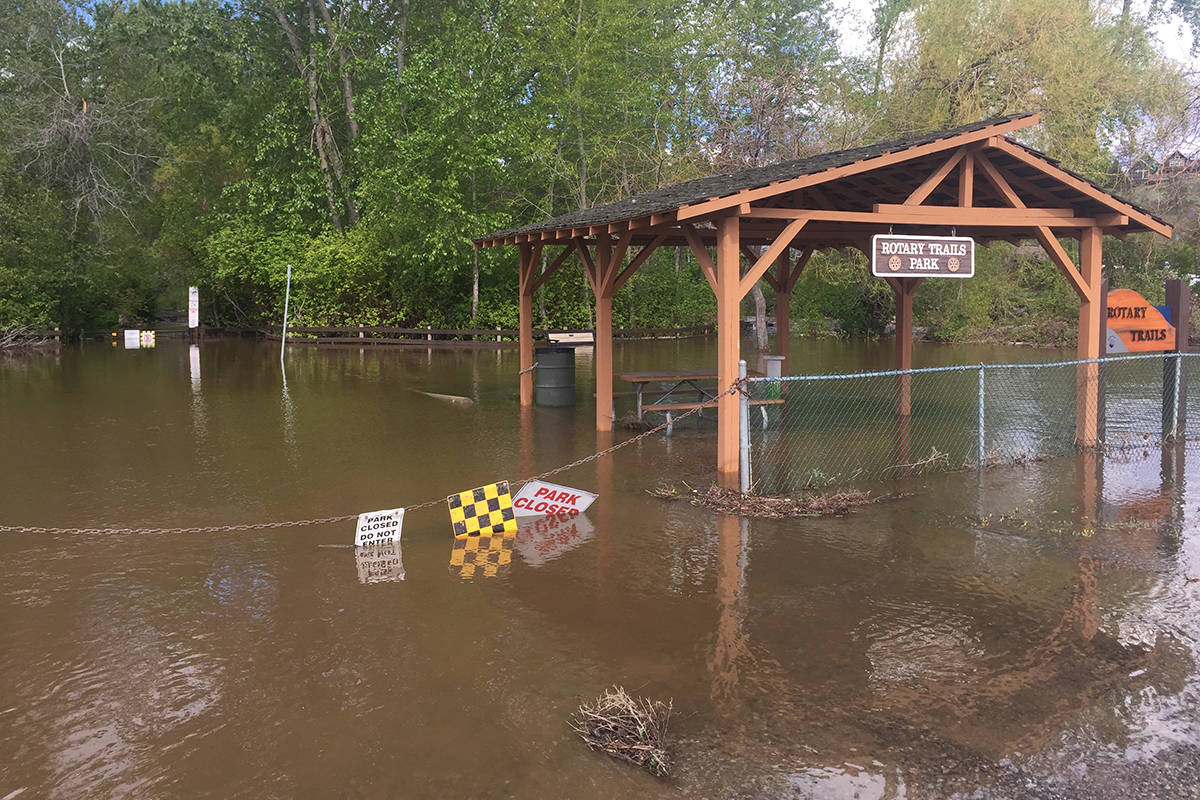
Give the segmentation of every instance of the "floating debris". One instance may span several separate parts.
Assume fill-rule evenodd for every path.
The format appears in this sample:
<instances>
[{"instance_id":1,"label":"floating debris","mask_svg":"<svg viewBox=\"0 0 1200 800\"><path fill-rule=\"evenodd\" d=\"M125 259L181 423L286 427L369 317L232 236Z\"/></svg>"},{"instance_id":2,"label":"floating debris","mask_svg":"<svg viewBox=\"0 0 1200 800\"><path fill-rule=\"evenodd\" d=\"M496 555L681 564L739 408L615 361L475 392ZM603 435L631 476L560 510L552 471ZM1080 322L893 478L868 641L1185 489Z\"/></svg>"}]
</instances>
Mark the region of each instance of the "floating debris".
<instances>
[{"instance_id":1,"label":"floating debris","mask_svg":"<svg viewBox=\"0 0 1200 800\"><path fill-rule=\"evenodd\" d=\"M432 398L458 405L469 406L474 406L474 401L470 398L463 396L443 394L414 389L416 392Z\"/></svg>"},{"instance_id":2,"label":"floating debris","mask_svg":"<svg viewBox=\"0 0 1200 800\"><path fill-rule=\"evenodd\" d=\"M571 728L594 750L602 751L612 757L644 768L657 777L665 777L670 770L666 745L667 731L673 707L673 702L652 701L646 698L634 699L621 687L614 686L593 702L581 704L570 720Z\"/></svg>"},{"instance_id":3,"label":"floating debris","mask_svg":"<svg viewBox=\"0 0 1200 800\"><path fill-rule=\"evenodd\" d=\"M680 492L675 486L662 485L646 492L650 495L664 500L687 499L694 505L701 506L717 512L746 517L767 518L837 516L844 515L857 508L886 499L888 496L872 497L869 492L854 490L825 493L807 493L796 497L762 496L712 485L707 490L702 492L685 484L689 493Z\"/></svg>"}]
</instances>

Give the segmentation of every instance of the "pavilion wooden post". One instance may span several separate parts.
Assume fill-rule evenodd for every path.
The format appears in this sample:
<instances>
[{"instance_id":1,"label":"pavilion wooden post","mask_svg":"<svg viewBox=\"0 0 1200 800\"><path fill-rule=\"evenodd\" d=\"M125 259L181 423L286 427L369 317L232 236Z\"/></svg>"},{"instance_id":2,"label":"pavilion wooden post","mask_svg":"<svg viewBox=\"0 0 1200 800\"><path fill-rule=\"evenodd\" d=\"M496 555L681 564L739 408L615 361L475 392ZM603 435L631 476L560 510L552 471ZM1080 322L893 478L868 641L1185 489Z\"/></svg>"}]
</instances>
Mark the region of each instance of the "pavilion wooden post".
<instances>
[{"instance_id":1,"label":"pavilion wooden post","mask_svg":"<svg viewBox=\"0 0 1200 800\"><path fill-rule=\"evenodd\" d=\"M776 292L774 314L776 329L774 354L782 357L783 361L781 365L783 374L788 374L788 365L790 354L790 307L791 285L789 281L791 265L787 250L777 260L776 264L777 274L770 283Z\"/></svg>"},{"instance_id":2,"label":"pavilion wooden post","mask_svg":"<svg viewBox=\"0 0 1200 800\"><path fill-rule=\"evenodd\" d=\"M612 244L606 234L597 237L595 249L595 327L594 340L596 395L596 430L603 432L613 430L613 370L612 301L613 293L611 277Z\"/></svg>"},{"instance_id":3,"label":"pavilion wooden post","mask_svg":"<svg viewBox=\"0 0 1200 800\"><path fill-rule=\"evenodd\" d=\"M1103 330L1101 295L1102 231L1098 226L1083 229L1081 237L1079 272L1087 291L1081 295L1077 355L1080 360L1100 359L1102 350ZM1089 449L1099 444L1099 363L1090 363L1077 367L1076 444Z\"/></svg>"},{"instance_id":4,"label":"pavilion wooden post","mask_svg":"<svg viewBox=\"0 0 1200 800\"><path fill-rule=\"evenodd\" d=\"M740 358L740 301L743 295L740 289L740 219L734 215L717 219L716 266L718 356L717 360L718 424L717 470L719 485L736 489L739 484L739 397L728 391L738 379L738 362Z\"/></svg>"},{"instance_id":5,"label":"pavilion wooden post","mask_svg":"<svg viewBox=\"0 0 1200 800\"><path fill-rule=\"evenodd\" d=\"M914 293L924 278L899 277L888 280L896 300L895 370L910 370L912 366L912 305ZM897 414L908 417L911 413L911 375L900 375L897 384L896 407Z\"/></svg>"},{"instance_id":6,"label":"pavilion wooden post","mask_svg":"<svg viewBox=\"0 0 1200 800\"><path fill-rule=\"evenodd\" d=\"M520 244L519 249L520 266L519 273L519 332L520 376L520 405L529 407L533 402L533 379L532 368L534 356L532 325L532 299L533 295L535 260L533 256L533 247L529 244Z\"/></svg>"},{"instance_id":7,"label":"pavilion wooden post","mask_svg":"<svg viewBox=\"0 0 1200 800\"><path fill-rule=\"evenodd\" d=\"M795 285L813 253L813 248L807 247L793 264L786 249L776 261L776 276L764 275L764 277L776 292L775 314L776 324L776 341L775 354L783 357L782 371L785 375L790 374L789 364L790 360L790 298Z\"/></svg>"}]
</instances>

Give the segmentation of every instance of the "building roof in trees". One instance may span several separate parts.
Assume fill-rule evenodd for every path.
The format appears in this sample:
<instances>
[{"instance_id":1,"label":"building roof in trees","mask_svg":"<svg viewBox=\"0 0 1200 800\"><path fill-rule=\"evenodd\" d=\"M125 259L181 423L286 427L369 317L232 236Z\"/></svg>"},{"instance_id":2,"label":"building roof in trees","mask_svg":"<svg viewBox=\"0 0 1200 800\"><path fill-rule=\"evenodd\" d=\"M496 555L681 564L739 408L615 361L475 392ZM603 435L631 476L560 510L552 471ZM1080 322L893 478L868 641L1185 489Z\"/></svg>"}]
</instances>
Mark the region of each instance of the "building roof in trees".
<instances>
[{"instance_id":1,"label":"building roof in trees","mask_svg":"<svg viewBox=\"0 0 1200 800\"><path fill-rule=\"evenodd\" d=\"M705 215L727 214L731 208L764 204L796 209L810 208L870 212L875 205L902 203L946 158L946 151L975 143L1001 173L1010 178L1018 195L1030 208L1068 207L1080 215L1128 215L1127 223L1106 226L1131 231L1152 230L1170 236L1168 223L1064 167L1046 155L1004 137L1009 132L1037 124L1038 114L1022 113L989 119L955 128L753 168L699 178L649 191L623 200L580 210L525 226L499 231L475 240L476 246L556 240L599 233L654 228L687 220L703 223ZM976 206L1009 206L1001 190L983 180L975 181ZM949 187L935 187L926 202L955 205L958 201Z\"/></svg>"}]
</instances>

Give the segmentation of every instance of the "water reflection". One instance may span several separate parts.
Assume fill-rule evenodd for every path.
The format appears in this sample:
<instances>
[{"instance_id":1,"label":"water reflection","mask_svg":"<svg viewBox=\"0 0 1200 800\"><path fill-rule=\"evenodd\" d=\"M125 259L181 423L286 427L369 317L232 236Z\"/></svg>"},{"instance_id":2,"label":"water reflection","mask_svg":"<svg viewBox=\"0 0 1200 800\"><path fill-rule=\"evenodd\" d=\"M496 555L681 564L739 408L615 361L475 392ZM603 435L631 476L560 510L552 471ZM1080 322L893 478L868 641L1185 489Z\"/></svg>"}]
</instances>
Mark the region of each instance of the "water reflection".
<instances>
[{"instance_id":1,"label":"water reflection","mask_svg":"<svg viewBox=\"0 0 1200 800\"><path fill-rule=\"evenodd\" d=\"M297 448L295 411L291 395L289 391L287 374L286 369L281 369L280 373L282 381L281 401L283 429L285 448L289 462L293 468L298 465L298 452Z\"/></svg>"},{"instance_id":2,"label":"water reflection","mask_svg":"<svg viewBox=\"0 0 1200 800\"><path fill-rule=\"evenodd\" d=\"M450 570L476 584L446 579L445 511L406 520L404 548L355 551L355 569L318 546L347 540L343 525L189 536L0 536L0 797L26 786L25 796L297 795L484 796L603 798L842 796L887 797L972 796L1002 760L1061 774L1200 741L1199 588L1183 577L1200 573L1198 451L1171 447L1055 459L973 473L909 477L879 489L890 498L838 519L740 520L646 494L661 482L705 487L715 450L710 427L689 427L668 439L652 436L563 477L601 493L586 517L526 520L514 537L454 539ZM595 435L587 373L580 371L580 408L565 412L517 407L514 353L435 353L438 386L479 400L470 411L426 402L405 389L430 383L424 347L401 351L295 349L288 364L295 395L280 395L277 346L206 342L202 392L183 391L183 347L166 342L136 359L105 345L97 355L65 349L60 363L0 365L0 441L22 457L0 460L6 512L22 523L157 522L203 524L311 517L429 497L500 475L527 475L575 460L632 434ZM678 782L664 785L607 761L564 734L564 720L581 700L613 684L674 703ZM620 369L709 364L710 351L675 344L617 348ZM462 768L462 741L506 741L470 770ZM204 461L195 468L196 411L203 408L207 427ZM292 457L306 466L280 481L275 467ZM805 342L803 347L846 354L843 343ZM914 430L913 459L928 452ZM388 468L362 471L365 458ZM530 568L512 566L515 549Z\"/></svg>"},{"instance_id":3,"label":"water reflection","mask_svg":"<svg viewBox=\"0 0 1200 800\"><path fill-rule=\"evenodd\" d=\"M200 351L199 345L189 345L188 352L189 370L192 398L191 407L196 443L202 445L207 438L208 428L207 413L205 407L202 391Z\"/></svg>"},{"instance_id":4,"label":"water reflection","mask_svg":"<svg viewBox=\"0 0 1200 800\"><path fill-rule=\"evenodd\" d=\"M592 538L596 530L587 515L577 512L553 515L518 517L518 529L514 543L523 560L532 567L538 567L569 552Z\"/></svg>"},{"instance_id":5,"label":"water reflection","mask_svg":"<svg viewBox=\"0 0 1200 800\"><path fill-rule=\"evenodd\" d=\"M355 547L355 561L359 582L364 584L400 581L405 580L405 572L402 557L401 541L397 540L391 542L379 543L367 546Z\"/></svg>"},{"instance_id":6,"label":"water reflection","mask_svg":"<svg viewBox=\"0 0 1200 800\"><path fill-rule=\"evenodd\" d=\"M475 535L463 534L454 536L450 559L450 572L467 581L478 575L489 578L503 575L510 567L517 533L509 532L501 534L479 534Z\"/></svg>"}]
</instances>

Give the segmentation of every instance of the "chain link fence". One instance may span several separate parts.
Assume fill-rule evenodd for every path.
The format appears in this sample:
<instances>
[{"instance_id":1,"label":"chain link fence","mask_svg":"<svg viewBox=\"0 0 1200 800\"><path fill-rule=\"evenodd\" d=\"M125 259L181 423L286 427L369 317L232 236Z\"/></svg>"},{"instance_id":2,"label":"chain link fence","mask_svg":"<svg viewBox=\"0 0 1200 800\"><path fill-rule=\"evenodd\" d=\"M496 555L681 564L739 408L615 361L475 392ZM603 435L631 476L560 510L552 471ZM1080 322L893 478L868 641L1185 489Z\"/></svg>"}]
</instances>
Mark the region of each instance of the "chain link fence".
<instances>
[{"instance_id":1,"label":"chain link fence","mask_svg":"<svg viewBox=\"0 0 1200 800\"><path fill-rule=\"evenodd\" d=\"M927 473L1025 462L1092 448L1119 449L1160 446L1164 440L1200 440L1200 354L1170 353L1105 358L1100 360L1012 364L987 364L834 375L812 375L747 379L743 398L749 433L743 436L743 464L749 466L749 488L761 494L789 493L803 489L868 483Z\"/></svg>"}]
</instances>

